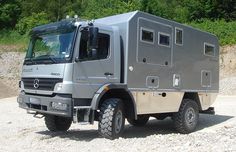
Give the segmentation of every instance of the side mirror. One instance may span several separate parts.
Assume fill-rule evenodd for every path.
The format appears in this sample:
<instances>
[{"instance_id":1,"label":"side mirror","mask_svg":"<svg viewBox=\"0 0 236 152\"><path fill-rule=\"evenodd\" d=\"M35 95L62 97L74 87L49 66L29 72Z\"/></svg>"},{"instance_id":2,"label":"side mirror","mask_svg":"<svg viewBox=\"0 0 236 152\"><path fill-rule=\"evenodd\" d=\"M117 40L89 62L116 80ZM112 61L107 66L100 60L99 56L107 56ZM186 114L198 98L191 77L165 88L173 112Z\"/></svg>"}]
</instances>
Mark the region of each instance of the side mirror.
<instances>
[{"instance_id":1,"label":"side mirror","mask_svg":"<svg viewBox=\"0 0 236 152\"><path fill-rule=\"evenodd\" d=\"M91 26L90 28L89 26L89 49L92 50L96 50L98 47L98 35L99 29L96 27Z\"/></svg>"},{"instance_id":2,"label":"side mirror","mask_svg":"<svg viewBox=\"0 0 236 152\"><path fill-rule=\"evenodd\" d=\"M84 51L81 55L81 52L78 54L80 54L78 58L77 56L75 59L75 62L81 62L86 60L90 60L97 57L98 42L98 38L99 28L97 27L92 26L94 25L88 25L90 26L81 29L82 36L84 41L88 42L88 43L83 44L86 45L86 49L87 49L85 53L85 50L80 50L80 51Z\"/></svg>"}]
</instances>

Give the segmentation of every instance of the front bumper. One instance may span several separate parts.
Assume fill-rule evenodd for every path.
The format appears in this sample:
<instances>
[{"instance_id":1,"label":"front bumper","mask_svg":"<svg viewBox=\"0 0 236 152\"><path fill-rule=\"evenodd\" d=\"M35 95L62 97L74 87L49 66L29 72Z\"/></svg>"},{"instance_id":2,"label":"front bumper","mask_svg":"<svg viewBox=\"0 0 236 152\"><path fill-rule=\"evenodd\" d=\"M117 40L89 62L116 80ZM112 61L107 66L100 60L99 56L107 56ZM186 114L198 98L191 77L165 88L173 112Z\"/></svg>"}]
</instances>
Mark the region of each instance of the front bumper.
<instances>
[{"instance_id":1,"label":"front bumper","mask_svg":"<svg viewBox=\"0 0 236 152\"><path fill-rule=\"evenodd\" d=\"M24 93L20 93L17 99L18 104L19 102L19 107L27 110L34 111L41 114L49 114L61 116L68 117L72 117L72 100L71 98L63 97L57 95L53 97L49 97L33 95L29 95ZM67 106L66 110L58 110L53 108L52 105L53 102L56 103L66 104Z\"/></svg>"}]
</instances>

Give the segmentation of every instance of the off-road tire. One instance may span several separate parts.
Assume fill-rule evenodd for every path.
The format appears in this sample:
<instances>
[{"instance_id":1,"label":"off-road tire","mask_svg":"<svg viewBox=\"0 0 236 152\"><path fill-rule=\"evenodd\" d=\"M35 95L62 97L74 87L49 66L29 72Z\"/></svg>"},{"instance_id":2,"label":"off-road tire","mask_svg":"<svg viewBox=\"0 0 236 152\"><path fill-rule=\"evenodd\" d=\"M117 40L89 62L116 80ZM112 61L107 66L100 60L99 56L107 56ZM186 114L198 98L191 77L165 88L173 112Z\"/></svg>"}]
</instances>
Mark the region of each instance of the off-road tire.
<instances>
[{"instance_id":1,"label":"off-road tire","mask_svg":"<svg viewBox=\"0 0 236 152\"><path fill-rule=\"evenodd\" d=\"M124 112L123 108L123 104L121 100L117 98L112 98L105 100L102 104L100 108L99 116L98 131L100 135L106 138L110 139L114 139L118 137L123 133L125 120Z\"/></svg>"},{"instance_id":2,"label":"off-road tire","mask_svg":"<svg viewBox=\"0 0 236 152\"><path fill-rule=\"evenodd\" d=\"M48 130L53 131L66 131L70 128L72 121L70 118L63 117L50 115L45 115L45 120L46 128L47 126Z\"/></svg>"},{"instance_id":3,"label":"off-road tire","mask_svg":"<svg viewBox=\"0 0 236 152\"><path fill-rule=\"evenodd\" d=\"M149 120L149 116L143 115L141 115L137 117L137 120L133 119L127 118L127 120L129 123L130 124L134 126L141 127L139 126L144 126L148 121Z\"/></svg>"},{"instance_id":4,"label":"off-road tire","mask_svg":"<svg viewBox=\"0 0 236 152\"><path fill-rule=\"evenodd\" d=\"M180 107L179 112L173 114L173 117L174 125L177 131L183 134L185 134L193 132L196 128L198 122L199 116L199 110L198 106L196 102L190 99L183 99L182 103Z\"/></svg>"}]
</instances>

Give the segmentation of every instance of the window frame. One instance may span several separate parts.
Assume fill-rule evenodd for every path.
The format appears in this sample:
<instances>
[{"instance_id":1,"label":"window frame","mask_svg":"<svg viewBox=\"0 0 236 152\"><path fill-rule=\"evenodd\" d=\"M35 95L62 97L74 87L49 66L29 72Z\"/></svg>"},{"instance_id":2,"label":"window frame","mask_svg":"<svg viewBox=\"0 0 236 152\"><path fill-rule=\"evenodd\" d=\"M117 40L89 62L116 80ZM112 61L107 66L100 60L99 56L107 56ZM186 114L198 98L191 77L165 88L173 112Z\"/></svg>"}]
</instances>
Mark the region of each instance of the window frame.
<instances>
[{"instance_id":1,"label":"window frame","mask_svg":"<svg viewBox=\"0 0 236 152\"><path fill-rule=\"evenodd\" d=\"M175 28L175 44L181 46L183 46L184 41L183 34L184 36L184 32L182 28L176 27ZM177 43L177 30L182 31L182 43L180 44L181 43Z\"/></svg>"},{"instance_id":2,"label":"window frame","mask_svg":"<svg viewBox=\"0 0 236 152\"><path fill-rule=\"evenodd\" d=\"M170 40L172 40L170 38L171 35L167 33L162 32L158 32L158 45L161 46L171 48L171 44ZM169 38L169 45L161 44L160 43L160 37L161 35L166 36L168 36Z\"/></svg>"},{"instance_id":3,"label":"window frame","mask_svg":"<svg viewBox=\"0 0 236 152\"><path fill-rule=\"evenodd\" d=\"M155 40L155 31L152 29L147 28L143 27L141 27L140 30L140 41L144 43L153 44L154 46ZM154 33L153 34L153 41L151 42L152 41L147 41L142 39L143 34L143 30L146 31Z\"/></svg>"},{"instance_id":4,"label":"window frame","mask_svg":"<svg viewBox=\"0 0 236 152\"><path fill-rule=\"evenodd\" d=\"M210 43L204 42L204 55L206 56L215 57L216 53L215 55L216 52L215 51L215 45ZM213 48L213 55L207 54L206 51L206 46L214 47Z\"/></svg>"},{"instance_id":5,"label":"window frame","mask_svg":"<svg viewBox=\"0 0 236 152\"><path fill-rule=\"evenodd\" d=\"M102 59L87 60L82 60L82 62L93 62L100 61L109 60L111 57L111 53L112 49L111 51L112 47L111 45L112 39L112 33L109 31L102 30L98 32L100 33L98 34L105 34L109 36L109 44L107 57ZM80 51L80 46L82 33L80 31L80 35L79 38L80 36L78 48L79 50L78 55L80 59L80 53L79 55Z\"/></svg>"}]
</instances>

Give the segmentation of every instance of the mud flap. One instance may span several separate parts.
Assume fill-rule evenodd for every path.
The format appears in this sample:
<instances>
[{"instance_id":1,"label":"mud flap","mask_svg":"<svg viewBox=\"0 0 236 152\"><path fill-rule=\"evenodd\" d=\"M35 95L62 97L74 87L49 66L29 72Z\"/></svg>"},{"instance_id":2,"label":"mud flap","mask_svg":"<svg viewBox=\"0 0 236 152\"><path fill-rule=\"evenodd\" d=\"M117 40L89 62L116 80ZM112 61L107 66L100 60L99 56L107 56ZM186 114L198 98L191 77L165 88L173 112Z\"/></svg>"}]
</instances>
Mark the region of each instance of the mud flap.
<instances>
[{"instance_id":1,"label":"mud flap","mask_svg":"<svg viewBox=\"0 0 236 152\"><path fill-rule=\"evenodd\" d=\"M200 111L200 113L205 114L210 114L215 115L215 112L214 107L210 107L206 110L202 111Z\"/></svg>"}]
</instances>

